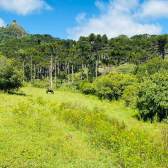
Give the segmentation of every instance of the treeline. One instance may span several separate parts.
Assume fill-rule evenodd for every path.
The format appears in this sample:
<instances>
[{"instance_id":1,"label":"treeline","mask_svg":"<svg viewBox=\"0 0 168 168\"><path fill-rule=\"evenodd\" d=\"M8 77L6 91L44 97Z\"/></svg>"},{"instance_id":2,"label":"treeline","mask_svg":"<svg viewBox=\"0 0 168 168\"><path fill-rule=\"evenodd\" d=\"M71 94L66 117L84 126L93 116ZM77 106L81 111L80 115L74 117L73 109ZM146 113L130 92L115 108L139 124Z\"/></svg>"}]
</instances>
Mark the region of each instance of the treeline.
<instances>
[{"instance_id":1,"label":"treeline","mask_svg":"<svg viewBox=\"0 0 168 168\"><path fill-rule=\"evenodd\" d=\"M132 63L138 65L152 58L161 56L164 59L167 52L168 43L167 40L167 34L163 35L150 35L146 34L142 35L136 35L130 38L125 35L121 35L115 38L108 39L106 35L96 35L92 33L87 37L80 37L78 41L70 40L62 40L58 38L54 38L49 35L33 35L27 38L21 39L16 39L8 41L0 45L0 50L2 54L9 58L15 59L17 63L17 66L20 66L24 72L24 76L27 81L35 79L43 79L49 75L49 71L51 63L51 56L52 58L52 76L54 77L58 76L59 78L64 72L68 75L78 72L81 72L81 79L88 79L97 78L100 74L97 68L109 69L114 66L118 66L125 63ZM86 76L82 76L84 69L86 69Z\"/></svg>"}]
</instances>

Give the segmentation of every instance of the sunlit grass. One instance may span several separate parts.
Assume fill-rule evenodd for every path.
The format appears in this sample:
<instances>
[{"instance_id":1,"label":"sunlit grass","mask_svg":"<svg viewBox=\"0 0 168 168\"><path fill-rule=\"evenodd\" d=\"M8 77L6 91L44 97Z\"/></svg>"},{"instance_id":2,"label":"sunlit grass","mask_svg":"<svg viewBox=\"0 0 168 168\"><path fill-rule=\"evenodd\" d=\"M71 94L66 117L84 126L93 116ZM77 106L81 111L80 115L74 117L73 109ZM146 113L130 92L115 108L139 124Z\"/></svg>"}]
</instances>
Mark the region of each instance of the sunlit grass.
<instances>
[{"instance_id":1,"label":"sunlit grass","mask_svg":"<svg viewBox=\"0 0 168 168\"><path fill-rule=\"evenodd\" d=\"M58 90L54 90L54 94L46 94L46 90L32 87L21 88L20 95L12 95L0 93L0 152L0 167L87 167L166 167L168 163L167 157L168 143L168 132L167 125L159 124L152 124L149 122L145 123L133 117L137 112L125 106L123 101L116 101L110 102L106 100L102 101L93 96L86 96L79 93Z\"/></svg>"},{"instance_id":2,"label":"sunlit grass","mask_svg":"<svg viewBox=\"0 0 168 168\"><path fill-rule=\"evenodd\" d=\"M46 91L46 89L42 89L30 87L26 88L24 88L22 89L25 94L26 92L26 95L30 95L30 97L42 96L44 100L55 101L59 103L68 102L70 102L75 103L88 108L90 109L94 109L96 107L102 108L105 110L109 117L114 117L121 121L124 121L127 125L127 126L131 128L136 126L138 128L145 130L157 132L160 124L152 124L149 122L144 123L143 121L137 121L137 120L134 116L138 113L137 110L132 109L128 107L125 107L125 103L122 101L113 101L111 102L107 100L99 100L96 96L90 95L84 95L80 93L71 92L67 91L62 91L56 90L54 91L54 95L51 95L50 92L47 96Z\"/></svg>"},{"instance_id":3,"label":"sunlit grass","mask_svg":"<svg viewBox=\"0 0 168 168\"><path fill-rule=\"evenodd\" d=\"M112 165L113 161L107 161L108 156L100 155L102 154L98 150L91 147L90 143L86 142L86 134L76 130L73 126L69 126L63 121L58 121L55 115L51 113L49 108L44 105L48 102L47 98L42 100L41 97L28 94L25 96L12 95L4 94L0 94L1 103L0 114L0 143L0 167L67 167L97 167L106 166ZM36 99L33 98L36 96Z\"/></svg>"}]
</instances>

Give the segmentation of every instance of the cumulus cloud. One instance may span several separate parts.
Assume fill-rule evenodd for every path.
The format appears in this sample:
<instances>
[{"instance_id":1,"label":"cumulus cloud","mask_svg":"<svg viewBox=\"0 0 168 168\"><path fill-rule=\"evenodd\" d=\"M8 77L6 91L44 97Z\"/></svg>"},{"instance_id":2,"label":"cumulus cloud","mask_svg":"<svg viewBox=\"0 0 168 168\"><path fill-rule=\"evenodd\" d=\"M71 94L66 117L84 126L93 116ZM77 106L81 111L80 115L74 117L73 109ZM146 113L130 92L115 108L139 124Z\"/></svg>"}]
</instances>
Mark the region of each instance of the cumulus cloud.
<instances>
[{"instance_id":1,"label":"cumulus cloud","mask_svg":"<svg viewBox=\"0 0 168 168\"><path fill-rule=\"evenodd\" d=\"M0 8L4 10L16 13L19 15L25 15L30 14L34 12L38 12L43 9L47 10L51 10L53 8L47 4L44 0L0 0Z\"/></svg>"},{"instance_id":2,"label":"cumulus cloud","mask_svg":"<svg viewBox=\"0 0 168 168\"><path fill-rule=\"evenodd\" d=\"M6 26L4 21L0 18L0 27L5 27Z\"/></svg>"},{"instance_id":3,"label":"cumulus cloud","mask_svg":"<svg viewBox=\"0 0 168 168\"><path fill-rule=\"evenodd\" d=\"M168 5L168 1L162 0L149 0L151 1L147 1L143 3L138 11L138 12L135 13L135 16L140 18L143 19L149 18L149 19L153 18L153 19L161 17L168 17L168 11L167 9Z\"/></svg>"},{"instance_id":4,"label":"cumulus cloud","mask_svg":"<svg viewBox=\"0 0 168 168\"><path fill-rule=\"evenodd\" d=\"M102 34L100 35L106 34L109 38L116 37L122 34L124 34L130 37L136 34L160 34L162 30L161 26L158 24L152 24L143 22L141 18L148 15L153 16L157 15L155 14L152 15L152 8L147 14L147 9L151 7L151 3L154 11L154 7L156 6L152 3L155 2L157 6L158 4L162 4L163 1L158 0L150 1L146 1L142 4L141 5L139 0L131 0L131 4L129 0L110 0L108 4L103 3L105 2L96 1L95 5L99 8L101 14L97 17L94 16L94 17L86 19L85 17L85 23L79 22L78 21L78 26L73 28L68 29L67 28L68 38L76 40L78 40L80 36L87 36L91 33L98 34ZM162 16L167 14L163 12L162 11L162 15L159 9L158 12L160 12L157 16ZM141 16L140 18L140 14L141 12Z\"/></svg>"}]
</instances>

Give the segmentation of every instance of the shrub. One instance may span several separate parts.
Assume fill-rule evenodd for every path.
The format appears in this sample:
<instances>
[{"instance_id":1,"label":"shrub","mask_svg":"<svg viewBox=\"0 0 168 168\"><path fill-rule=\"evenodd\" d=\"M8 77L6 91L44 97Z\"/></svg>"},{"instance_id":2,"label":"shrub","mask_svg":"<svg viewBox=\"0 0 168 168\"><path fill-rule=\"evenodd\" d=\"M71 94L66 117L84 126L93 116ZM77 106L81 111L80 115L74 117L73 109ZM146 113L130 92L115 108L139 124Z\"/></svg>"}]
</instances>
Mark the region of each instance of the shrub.
<instances>
[{"instance_id":1,"label":"shrub","mask_svg":"<svg viewBox=\"0 0 168 168\"><path fill-rule=\"evenodd\" d=\"M86 82L83 86L81 90L83 92L81 93L88 94L94 94L95 92L94 84L90 83L88 83Z\"/></svg>"},{"instance_id":2,"label":"shrub","mask_svg":"<svg viewBox=\"0 0 168 168\"><path fill-rule=\"evenodd\" d=\"M126 106L132 105L132 107L135 107L136 106L137 94L137 85L130 85L128 86L127 86L123 92L122 98L125 100L126 104Z\"/></svg>"},{"instance_id":3,"label":"shrub","mask_svg":"<svg viewBox=\"0 0 168 168\"><path fill-rule=\"evenodd\" d=\"M80 86L81 91L85 83L89 83L87 79L85 78L82 82Z\"/></svg>"},{"instance_id":4,"label":"shrub","mask_svg":"<svg viewBox=\"0 0 168 168\"><path fill-rule=\"evenodd\" d=\"M161 58L155 58L148 61L148 62L136 67L134 73L137 77L139 81L142 81L144 76L149 76L154 74L160 70L161 69L168 69L168 62L164 60Z\"/></svg>"},{"instance_id":5,"label":"shrub","mask_svg":"<svg viewBox=\"0 0 168 168\"><path fill-rule=\"evenodd\" d=\"M118 73L129 74L133 74L133 73L135 69L136 65L132 64L122 64L124 65L120 65L120 66L116 68L116 70Z\"/></svg>"},{"instance_id":6,"label":"shrub","mask_svg":"<svg viewBox=\"0 0 168 168\"><path fill-rule=\"evenodd\" d=\"M133 76L121 74L114 73L110 73L110 74L101 78L100 78L94 82L95 86L96 94L97 94L99 98L106 98L111 100L113 99L117 100L121 97L126 86L130 85L136 81L136 77L135 79Z\"/></svg>"},{"instance_id":7,"label":"shrub","mask_svg":"<svg viewBox=\"0 0 168 168\"><path fill-rule=\"evenodd\" d=\"M162 119L167 117L168 109L168 72L165 70L160 70L159 72L154 74L149 77L143 78L144 81L143 82L139 84L137 91L137 97L138 95L137 103L137 107L140 111L140 113L141 117L145 120L149 119L153 120L154 116L158 115L157 116L160 120L161 121Z\"/></svg>"},{"instance_id":8,"label":"shrub","mask_svg":"<svg viewBox=\"0 0 168 168\"><path fill-rule=\"evenodd\" d=\"M23 72L19 70L18 71L14 65L14 61L11 60L6 58L7 57L1 56L0 57L0 89L6 91L10 91L14 89L17 89L22 86L23 76Z\"/></svg>"}]
</instances>

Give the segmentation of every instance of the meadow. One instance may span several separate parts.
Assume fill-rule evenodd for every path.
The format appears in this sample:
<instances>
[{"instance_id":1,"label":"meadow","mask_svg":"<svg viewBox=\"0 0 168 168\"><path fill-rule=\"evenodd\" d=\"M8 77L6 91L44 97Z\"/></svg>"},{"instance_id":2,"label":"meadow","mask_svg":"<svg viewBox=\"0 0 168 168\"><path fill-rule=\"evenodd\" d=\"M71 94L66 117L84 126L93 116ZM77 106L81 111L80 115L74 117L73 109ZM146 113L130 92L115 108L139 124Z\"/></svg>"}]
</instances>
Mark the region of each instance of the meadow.
<instances>
[{"instance_id":1,"label":"meadow","mask_svg":"<svg viewBox=\"0 0 168 168\"><path fill-rule=\"evenodd\" d=\"M91 95L84 95L74 91L58 90L54 90L54 94L46 94L46 89L36 88L28 86L23 88L16 94L0 93L0 167L43 167L78 168L95 167L100 168L105 167L114 167L118 168L123 167L145 167L149 168L158 167L168 167L168 127L166 123L158 123L157 120L153 123L140 121L135 117L138 112L130 107L126 107L124 101L116 101L100 100L96 97Z\"/></svg>"}]
</instances>

